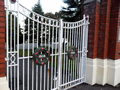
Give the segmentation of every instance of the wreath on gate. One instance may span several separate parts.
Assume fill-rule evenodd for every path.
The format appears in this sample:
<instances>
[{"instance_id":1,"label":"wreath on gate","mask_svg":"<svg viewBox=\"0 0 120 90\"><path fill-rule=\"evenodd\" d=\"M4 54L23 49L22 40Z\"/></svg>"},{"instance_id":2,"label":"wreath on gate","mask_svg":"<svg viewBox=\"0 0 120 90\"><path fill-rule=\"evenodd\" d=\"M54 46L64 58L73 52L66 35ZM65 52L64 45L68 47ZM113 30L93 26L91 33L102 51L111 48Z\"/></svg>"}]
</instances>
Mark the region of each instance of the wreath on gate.
<instances>
[{"instance_id":1,"label":"wreath on gate","mask_svg":"<svg viewBox=\"0 0 120 90\"><path fill-rule=\"evenodd\" d=\"M73 46L68 48L68 52L67 55L68 53L68 58L71 60L73 60L77 57L78 53L78 49L76 48L74 47L76 46Z\"/></svg>"},{"instance_id":2,"label":"wreath on gate","mask_svg":"<svg viewBox=\"0 0 120 90\"><path fill-rule=\"evenodd\" d=\"M40 47L36 49L33 55L33 58L36 63L36 64L40 65L44 65L45 64L49 61L50 53L47 49L43 47Z\"/></svg>"}]
</instances>

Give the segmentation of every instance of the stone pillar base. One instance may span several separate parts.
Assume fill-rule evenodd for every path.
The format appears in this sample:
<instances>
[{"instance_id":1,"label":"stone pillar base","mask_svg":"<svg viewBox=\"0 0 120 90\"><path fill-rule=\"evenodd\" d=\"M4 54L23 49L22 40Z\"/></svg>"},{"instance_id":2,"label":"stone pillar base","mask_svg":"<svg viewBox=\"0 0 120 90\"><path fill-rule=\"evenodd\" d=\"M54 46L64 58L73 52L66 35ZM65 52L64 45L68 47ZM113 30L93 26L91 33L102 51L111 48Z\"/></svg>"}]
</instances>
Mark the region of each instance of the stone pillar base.
<instances>
[{"instance_id":1,"label":"stone pillar base","mask_svg":"<svg viewBox=\"0 0 120 90\"><path fill-rule=\"evenodd\" d=\"M93 85L96 84L100 84L102 85L109 84L113 86L115 86L120 83L120 59L118 60L114 60L106 59L102 60L104 59L92 59L88 58L87 60L86 71L86 83Z\"/></svg>"},{"instance_id":2,"label":"stone pillar base","mask_svg":"<svg viewBox=\"0 0 120 90\"><path fill-rule=\"evenodd\" d=\"M7 83L6 77L0 77L0 90L10 90L8 86L8 81Z\"/></svg>"}]
</instances>

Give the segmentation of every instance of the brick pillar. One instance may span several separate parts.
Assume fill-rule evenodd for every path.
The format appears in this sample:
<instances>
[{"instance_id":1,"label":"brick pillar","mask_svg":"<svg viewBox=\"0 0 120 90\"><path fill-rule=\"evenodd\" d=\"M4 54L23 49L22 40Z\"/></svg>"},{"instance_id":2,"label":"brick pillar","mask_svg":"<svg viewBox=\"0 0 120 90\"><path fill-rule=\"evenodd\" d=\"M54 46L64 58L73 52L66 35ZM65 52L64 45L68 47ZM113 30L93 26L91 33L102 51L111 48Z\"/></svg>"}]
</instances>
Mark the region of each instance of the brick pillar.
<instances>
[{"instance_id":1,"label":"brick pillar","mask_svg":"<svg viewBox=\"0 0 120 90\"><path fill-rule=\"evenodd\" d=\"M119 56L120 50L120 42L118 42L119 29L120 21L120 0L112 0L111 9L111 15L110 26L109 39L108 54L108 58L113 60L120 59L120 54Z\"/></svg>"},{"instance_id":2,"label":"brick pillar","mask_svg":"<svg viewBox=\"0 0 120 90\"><path fill-rule=\"evenodd\" d=\"M4 0L0 0L0 77L4 77L5 75L5 15L4 4Z\"/></svg>"},{"instance_id":3,"label":"brick pillar","mask_svg":"<svg viewBox=\"0 0 120 90\"><path fill-rule=\"evenodd\" d=\"M0 90L9 90L8 83L6 79L5 72L5 15L4 4L4 0L0 0Z\"/></svg>"},{"instance_id":4,"label":"brick pillar","mask_svg":"<svg viewBox=\"0 0 120 90\"><path fill-rule=\"evenodd\" d=\"M90 21L88 36L88 52L89 50L88 54L88 58L93 58L91 59L97 58L97 48L98 36L99 22L99 17L100 7L99 0L83 0L83 14L89 15L89 23Z\"/></svg>"},{"instance_id":5,"label":"brick pillar","mask_svg":"<svg viewBox=\"0 0 120 90\"><path fill-rule=\"evenodd\" d=\"M108 49L108 45L109 31L109 26L110 18L111 4L111 0L101 0L100 11L100 22L99 26L98 39L98 46L97 57L101 59L106 59L107 57Z\"/></svg>"},{"instance_id":6,"label":"brick pillar","mask_svg":"<svg viewBox=\"0 0 120 90\"><path fill-rule=\"evenodd\" d=\"M88 83L92 85L98 83L96 84L100 84L105 85L106 83L114 86L120 83L120 62L120 42L118 42L118 38L120 22L120 0L83 0L84 2L83 9L83 13L84 13L90 16L89 34L88 41L88 48L89 52L88 53L88 57L86 67L86 83ZM101 1L100 2L100 3L97 2ZM116 60L117 59L119 60Z\"/></svg>"}]
</instances>

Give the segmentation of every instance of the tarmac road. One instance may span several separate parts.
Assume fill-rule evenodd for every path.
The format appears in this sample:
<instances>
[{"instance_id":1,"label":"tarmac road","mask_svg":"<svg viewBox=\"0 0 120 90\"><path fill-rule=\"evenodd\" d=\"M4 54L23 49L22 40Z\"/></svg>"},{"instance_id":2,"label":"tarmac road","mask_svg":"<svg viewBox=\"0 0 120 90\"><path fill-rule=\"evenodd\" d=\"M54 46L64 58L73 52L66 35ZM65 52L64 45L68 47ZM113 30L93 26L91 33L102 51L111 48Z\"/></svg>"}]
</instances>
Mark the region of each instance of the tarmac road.
<instances>
[{"instance_id":1,"label":"tarmac road","mask_svg":"<svg viewBox=\"0 0 120 90\"><path fill-rule=\"evenodd\" d=\"M112 86L107 84L103 86L102 85L94 84L96 85L91 85L84 83L82 84L81 84L70 89L68 90L120 90L120 85L118 85L115 87Z\"/></svg>"}]
</instances>

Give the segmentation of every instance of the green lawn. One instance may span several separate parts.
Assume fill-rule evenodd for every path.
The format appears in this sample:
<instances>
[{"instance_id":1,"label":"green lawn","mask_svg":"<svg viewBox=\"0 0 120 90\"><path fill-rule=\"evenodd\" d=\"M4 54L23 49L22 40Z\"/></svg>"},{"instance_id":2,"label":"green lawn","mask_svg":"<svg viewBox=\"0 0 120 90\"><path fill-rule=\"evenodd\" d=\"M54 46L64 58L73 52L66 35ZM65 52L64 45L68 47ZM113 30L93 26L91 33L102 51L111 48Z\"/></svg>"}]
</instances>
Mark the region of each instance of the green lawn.
<instances>
[{"instance_id":1,"label":"green lawn","mask_svg":"<svg viewBox=\"0 0 120 90\"><path fill-rule=\"evenodd\" d=\"M21 48L19 51L19 56L23 56L23 50ZM28 49L24 50L24 56L28 56L28 50L26 50ZM32 54L32 49L30 49L29 52L29 56L33 55Z\"/></svg>"}]
</instances>

